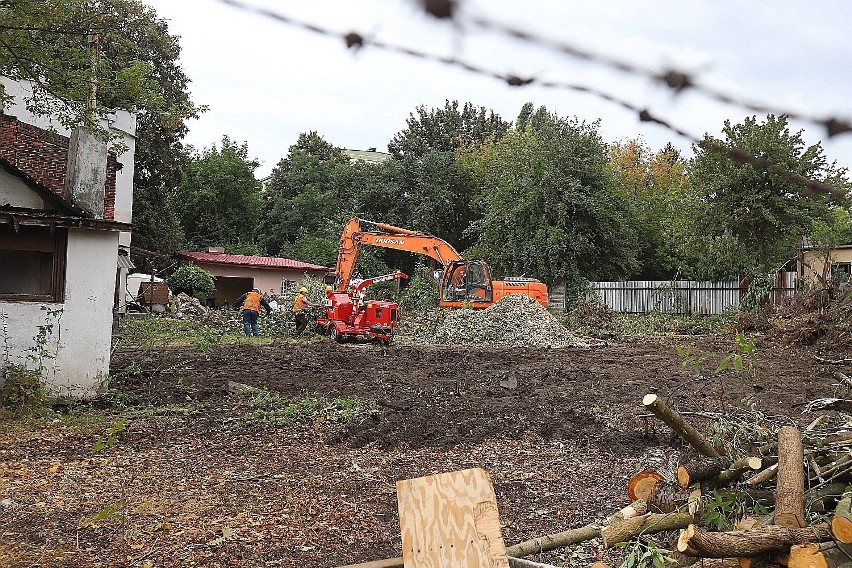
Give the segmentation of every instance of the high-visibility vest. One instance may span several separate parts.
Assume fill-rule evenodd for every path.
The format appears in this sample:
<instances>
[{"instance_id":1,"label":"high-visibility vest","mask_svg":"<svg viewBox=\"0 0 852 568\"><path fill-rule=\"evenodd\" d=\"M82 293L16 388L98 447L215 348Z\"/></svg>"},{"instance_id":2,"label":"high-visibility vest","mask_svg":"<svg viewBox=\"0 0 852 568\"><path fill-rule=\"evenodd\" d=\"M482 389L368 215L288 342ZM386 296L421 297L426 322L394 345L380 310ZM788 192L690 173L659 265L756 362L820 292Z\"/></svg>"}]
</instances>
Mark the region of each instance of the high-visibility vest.
<instances>
[{"instance_id":1,"label":"high-visibility vest","mask_svg":"<svg viewBox=\"0 0 852 568\"><path fill-rule=\"evenodd\" d=\"M258 312L260 311L261 303L261 296L259 293L251 291L253 292L248 292L246 298L243 303L242 308L245 310L250 310Z\"/></svg>"},{"instance_id":2,"label":"high-visibility vest","mask_svg":"<svg viewBox=\"0 0 852 568\"><path fill-rule=\"evenodd\" d=\"M296 296L294 301L293 310L294 312L298 312L306 308L307 304L303 295L301 293Z\"/></svg>"}]
</instances>

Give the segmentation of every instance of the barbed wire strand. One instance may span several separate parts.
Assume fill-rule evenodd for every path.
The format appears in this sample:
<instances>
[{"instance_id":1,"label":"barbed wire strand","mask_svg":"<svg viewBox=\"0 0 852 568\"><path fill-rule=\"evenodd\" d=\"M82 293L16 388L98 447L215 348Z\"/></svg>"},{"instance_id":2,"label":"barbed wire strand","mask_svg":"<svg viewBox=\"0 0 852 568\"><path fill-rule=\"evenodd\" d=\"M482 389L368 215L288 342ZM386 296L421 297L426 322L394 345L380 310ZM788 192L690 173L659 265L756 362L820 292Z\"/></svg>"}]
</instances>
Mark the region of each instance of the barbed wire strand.
<instances>
[{"instance_id":1,"label":"barbed wire strand","mask_svg":"<svg viewBox=\"0 0 852 568\"><path fill-rule=\"evenodd\" d=\"M216 0L219 2L244 11L254 13L281 23L344 42L348 49L359 49L366 46L415 58L439 63L460 68L465 71L497 80L514 87L522 87L534 84L543 87L570 90L591 95L635 113L640 121L657 124L686 139L697 146L724 154L738 163L748 163L757 168L768 171L801 185L811 194L832 194L839 197L847 197L847 192L818 180L809 179L770 162L763 158L759 158L740 148L731 148L710 140L702 140L663 118L655 115L648 109L589 85L543 80L530 76L522 77L515 74L508 74L478 66L466 61L450 56L443 56L371 38L357 32L342 33L331 29L297 19L266 8L249 4L240 0ZM609 65L620 70L633 69L638 72L639 68L617 60L600 57ZM562 50L588 57L587 52L563 44ZM752 110L759 109L740 105L734 97L729 97L729 103ZM852 125L846 130L839 131L835 134L852 130ZM759 112L765 112L761 105ZM776 114L786 114L780 110Z\"/></svg>"},{"instance_id":2,"label":"barbed wire strand","mask_svg":"<svg viewBox=\"0 0 852 568\"><path fill-rule=\"evenodd\" d=\"M716 101L746 109L753 112L783 115L793 119L818 125L825 128L828 138L852 132L852 123L846 119L832 116L820 117L797 111L774 108L770 105L737 97L698 82L694 75L678 69L668 68L659 71L620 59L582 49L576 46L540 36L524 30L505 25L480 17L472 17L471 21L481 28L505 35L541 47L545 47L580 60L605 66L626 73L646 78L664 85L676 94L680 94L688 90L696 91Z\"/></svg>"}]
</instances>

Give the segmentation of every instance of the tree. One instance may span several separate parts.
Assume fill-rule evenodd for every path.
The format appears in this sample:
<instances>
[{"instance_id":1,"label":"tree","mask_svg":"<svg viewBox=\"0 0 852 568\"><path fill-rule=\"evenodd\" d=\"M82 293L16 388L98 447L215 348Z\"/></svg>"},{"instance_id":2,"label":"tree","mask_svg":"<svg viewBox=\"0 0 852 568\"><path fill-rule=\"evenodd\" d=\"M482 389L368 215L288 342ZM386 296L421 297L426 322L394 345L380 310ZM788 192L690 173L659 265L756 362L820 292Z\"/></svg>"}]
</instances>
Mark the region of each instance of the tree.
<instances>
[{"instance_id":1,"label":"tree","mask_svg":"<svg viewBox=\"0 0 852 568\"><path fill-rule=\"evenodd\" d=\"M803 178L842 183L848 188L844 170L828 162L819 143L806 147L801 130L791 134L786 116L770 115L761 123L753 115L737 125L725 120L721 140L706 134L702 142L694 145L695 157L689 170L690 178L701 201L700 223L696 226L698 243L724 237L742 247L742 251L719 251L721 261L729 254L745 253L749 258L747 268L751 274L766 273L776 270L795 256L795 247L801 236L809 233L813 219L824 219L828 212L829 198L807 194L803 183L744 161L734 161L727 150L738 149Z\"/></svg>"},{"instance_id":2,"label":"tree","mask_svg":"<svg viewBox=\"0 0 852 568\"><path fill-rule=\"evenodd\" d=\"M168 283L175 294L183 292L204 302L215 289L215 282L213 276L205 270L192 264L185 264L176 269L168 279Z\"/></svg>"},{"instance_id":3,"label":"tree","mask_svg":"<svg viewBox=\"0 0 852 568\"><path fill-rule=\"evenodd\" d=\"M417 106L416 111L408 116L406 128L394 135L388 146L389 151L397 160L406 157L420 157L432 151L441 152L451 152L460 148L476 148L488 141L497 141L510 130L512 124L502 120L499 115L482 107L476 107L470 103L465 103L460 112L458 101L447 100L443 109L429 109L424 105Z\"/></svg>"},{"instance_id":4,"label":"tree","mask_svg":"<svg viewBox=\"0 0 852 568\"><path fill-rule=\"evenodd\" d=\"M647 280L669 279L685 269L684 259L679 253L680 230L689 222L686 213L689 209L689 181L685 174L686 162L681 156L679 151L670 144L654 154L640 138L610 145L607 168L614 180L614 191L625 200L629 208L627 218L637 235L639 272L635 276Z\"/></svg>"},{"instance_id":5,"label":"tree","mask_svg":"<svg viewBox=\"0 0 852 568\"><path fill-rule=\"evenodd\" d=\"M508 134L498 142L484 145L480 151L466 154L462 159L480 181L483 218L472 226L479 238L473 252L488 259L498 272L529 274L550 283L563 279L575 288L582 277L599 279L619 277L633 272L636 267L636 239L624 218L625 202L611 190L612 181L606 171L606 152L598 131L598 125L561 118L542 107L533 112L527 104L518 123L526 126Z\"/></svg>"},{"instance_id":6,"label":"tree","mask_svg":"<svg viewBox=\"0 0 852 568\"><path fill-rule=\"evenodd\" d=\"M848 209L841 207L832 207L828 218L814 220L811 227L810 238L822 267L820 271L814 271L822 289L831 289L835 283L830 281L829 274L834 258L833 254L838 245L852 243L852 215Z\"/></svg>"},{"instance_id":7,"label":"tree","mask_svg":"<svg viewBox=\"0 0 852 568\"><path fill-rule=\"evenodd\" d=\"M247 144L238 144L223 136L220 149L214 145L193 157L171 202L171 206L180 219L189 244L192 248L201 248L212 245L252 250L255 242L255 235L260 218L262 203L260 184L254 177L254 171L260 163L249 157Z\"/></svg>"},{"instance_id":8,"label":"tree","mask_svg":"<svg viewBox=\"0 0 852 568\"><path fill-rule=\"evenodd\" d=\"M171 253L179 247L183 238L175 216L167 206L168 196L176 188L187 157L181 142L186 133L185 121L198 116L205 108L193 105L188 92L188 79L178 63L180 49L178 38L169 34L167 22L157 17L156 12L138 0L67 0L47 2L33 2L25 0L0 0L0 73L14 78L34 81L34 95L27 103L34 114L57 116L68 128L83 124L92 127L94 118L113 108L133 109L137 114L137 138L134 175L134 247ZM95 110L87 108L93 85L97 86ZM95 61L89 41L96 31L98 35Z\"/></svg>"},{"instance_id":9,"label":"tree","mask_svg":"<svg viewBox=\"0 0 852 568\"><path fill-rule=\"evenodd\" d=\"M343 205L350 199L351 172L348 159L341 150L328 143L315 132L301 134L296 143L290 147L288 155L278 163L266 181L263 220L261 227L264 247L268 254L281 254L301 239L317 235L332 239L336 243L345 218L345 211L352 209Z\"/></svg>"}]
</instances>

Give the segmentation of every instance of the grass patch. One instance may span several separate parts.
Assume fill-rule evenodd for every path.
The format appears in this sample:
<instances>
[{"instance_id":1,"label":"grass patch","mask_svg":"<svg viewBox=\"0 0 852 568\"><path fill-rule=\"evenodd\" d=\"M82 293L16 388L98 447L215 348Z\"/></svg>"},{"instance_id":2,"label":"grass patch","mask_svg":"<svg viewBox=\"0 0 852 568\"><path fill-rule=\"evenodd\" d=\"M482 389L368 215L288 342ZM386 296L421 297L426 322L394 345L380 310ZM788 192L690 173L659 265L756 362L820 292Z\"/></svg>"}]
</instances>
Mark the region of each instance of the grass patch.
<instances>
[{"instance_id":1,"label":"grass patch","mask_svg":"<svg viewBox=\"0 0 852 568\"><path fill-rule=\"evenodd\" d=\"M265 389L260 390L245 396L250 409L244 415L245 420L251 422L256 421L283 426L312 424L317 425L325 423L336 424L355 423L377 417L380 413L376 402L355 396L331 398L311 395L306 393L295 399L289 399Z\"/></svg>"}]
</instances>

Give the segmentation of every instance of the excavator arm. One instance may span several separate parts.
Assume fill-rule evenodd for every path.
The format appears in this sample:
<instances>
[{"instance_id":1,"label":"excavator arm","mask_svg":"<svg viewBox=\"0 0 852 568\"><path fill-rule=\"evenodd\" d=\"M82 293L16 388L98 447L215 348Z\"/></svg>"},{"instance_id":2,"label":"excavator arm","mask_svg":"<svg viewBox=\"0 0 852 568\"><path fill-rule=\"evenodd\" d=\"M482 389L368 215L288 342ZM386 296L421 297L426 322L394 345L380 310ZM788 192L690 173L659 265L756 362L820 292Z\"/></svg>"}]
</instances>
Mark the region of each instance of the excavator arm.
<instances>
[{"instance_id":1,"label":"excavator arm","mask_svg":"<svg viewBox=\"0 0 852 568\"><path fill-rule=\"evenodd\" d=\"M422 254L434 259L445 267L450 263L461 259L460 255L450 244L443 240L428 234L409 230L382 223L378 223L352 218L345 224L340 241L337 265L337 275L335 287L336 291L346 291L353 276L361 245L369 245ZM363 230L362 225L369 226L372 230Z\"/></svg>"}]
</instances>

